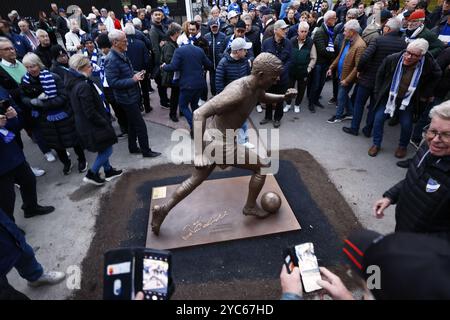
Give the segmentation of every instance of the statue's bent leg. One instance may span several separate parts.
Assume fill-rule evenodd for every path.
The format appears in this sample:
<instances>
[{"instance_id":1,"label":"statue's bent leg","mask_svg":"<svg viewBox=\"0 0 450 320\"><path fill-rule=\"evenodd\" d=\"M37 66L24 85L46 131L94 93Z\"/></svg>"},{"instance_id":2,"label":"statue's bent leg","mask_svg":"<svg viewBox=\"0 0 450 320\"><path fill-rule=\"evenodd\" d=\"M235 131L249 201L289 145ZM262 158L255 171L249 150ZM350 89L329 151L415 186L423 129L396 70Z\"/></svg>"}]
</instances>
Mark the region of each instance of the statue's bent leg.
<instances>
[{"instance_id":1,"label":"statue's bent leg","mask_svg":"<svg viewBox=\"0 0 450 320\"><path fill-rule=\"evenodd\" d=\"M181 201L186 197L207 178L214 169L215 168L215 164L208 166L199 168L195 167L193 174L186 180L178 186L176 190L172 195L168 202L162 205L155 205L152 209L152 223L151 221L152 230L155 235L158 235L161 226L165 218L171 209L177 205Z\"/></svg>"},{"instance_id":2,"label":"statue's bent leg","mask_svg":"<svg viewBox=\"0 0 450 320\"><path fill-rule=\"evenodd\" d=\"M251 178L249 184L249 190L246 203L243 209L243 215L251 215L255 216L259 218L264 218L271 214L263 210L257 205L256 201L264 185L266 179L266 175L261 174L261 168L270 166L267 164L263 164L259 156L254 154L251 156L256 157L257 161L255 164L249 164L246 160L246 164L237 164L233 166L245 169L252 170L254 173ZM253 151L246 148L245 153L245 159L251 159L249 154L254 152Z\"/></svg>"}]
</instances>

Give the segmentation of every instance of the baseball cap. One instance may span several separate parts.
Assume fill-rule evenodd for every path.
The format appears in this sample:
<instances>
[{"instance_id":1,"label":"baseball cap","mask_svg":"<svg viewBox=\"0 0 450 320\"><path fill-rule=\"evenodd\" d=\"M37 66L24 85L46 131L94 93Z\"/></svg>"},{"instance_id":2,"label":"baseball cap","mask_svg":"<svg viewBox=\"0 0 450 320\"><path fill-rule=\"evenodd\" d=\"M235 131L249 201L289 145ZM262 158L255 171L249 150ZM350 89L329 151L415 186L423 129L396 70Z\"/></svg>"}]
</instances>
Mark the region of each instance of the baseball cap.
<instances>
[{"instance_id":1,"label":"baseball cap","mask_svg":"<svg viewBox=\"0 0 450 320\"><path fill-rule=\"evenodd\" d=\"M56 60L58 57L64 54L67 55L67 53L65 49L60 45L54 45L50 48L50 52L52 56L52 58Z\"/></svg>"},{"instance_id":2,"label":"baseball cap","mask_svg":"<svg viewBox=\"0 0 450 320\"><path fill-rule=\"evenodd\" d=\"M262 15L262 16L271 14L274 12L271 9L264 6L260 8L260 12Z\"/></svg>"},{"instance_id":3,"label":"baseball cap","mask_svg":"<svg viewBox=\"0 0 450 320\"><path fill-rule=\"evenodd\" d=\"M236 38L232 41L231 46L231 50L234 51L244 49L249 49L252 47L252 43L250 42L246 42L245 39L241 38Z\"/></svg>"},{"instance_id":4,"label":"baseball cap","mask_svg":"<svg viewBox=\"0 0 450 320\"><path fill-rule=\"evenodd\" d=\"M412 14L408 17L408 21L417 20L424 20L425 18L425 14L424 10L415 10L415 11L411 13Z\"/></svg>"},{"instance_id":5,"label":"baseball cap","mask_svg":"<svg viewBox=\"0 0 450 320\"><path fill-rule=\"evenodd\" d=\"M371 245L365 250L363 267L366 271L368 266L376 266L380 269L381 283L381 288L371 288L371 292L377 300L389 300L400 299L413 300L436 299L450 299L450 257L450 243L445 239L441 239L434 235L397 232L386 236ZM366 280L373 275L369 273L364 275Z\"/></svg>"},{"instance_id":6,"label":"baseball cap","mask_svg":"<svg viewBox=\"0 0 450 320\"><path fill-rule=\"evenodd\" d=\"M284 29L289 27L289 25L283 20L277 20L274 25L274 30L281 29L279 28Z\"/></svg>"},{"instance_id":7,"label":"baseball cap","mask_svg":"<svg viewBox=\"0 0 450 320\"><path fill-rule=\"evenodd\" d=\"M383 9L380 13L380 19L381 21L385 21L391 18L392 18L392 14L389 10L385 9Z\"/></svg>"},{"instance_id":8,"label":"baseball cap","mask_svg":"<svg viewBox=\"0 0 450 320\"><path fill-rule=\"evenodd\" d=\"M256 10L256 6L254 4L250 4L248 7L248 10L251 11Z\"/></svg>"},{"instance_id":9,"label":"baseball cap","mask_svg":"<svg viewBox=\"0 0 450 320\"><path fill-rule=\"evenodd\" d=\"M65 12L65 9L64 8L60 8L59 7L58 12Z\"/></svg>"},{"instance_id":10,"label":"baseball cap","mask_svg":"<svg viewBox=\"0 0 450 320\"><path fill-rule=\"evenodd\" d=\"M244 21L243 20L239 20L236 24L235 28L238 29L246 29L246 25Z\"/></svg>"},{"instance_id":11,"label":"baseball cap","mask_svg":"<svg viewBox=\"0 0 450 320\"><path fill-rule=\"evenodd\" d=\"M208 21L208 25L209 27L214 26L219 26L220 24L219 19L215 19L213 18Z\"/></svg>"},{"instance_id":12,"label":"baseball cap","mask_svg":"<svg viewBox=\"0 0 450 320\"><path fill-rule=\"evenodd\" d=\"M235 10L232 10L228 12L227 17L228 20L239 15Z\"/></svg>"}]
</instances>

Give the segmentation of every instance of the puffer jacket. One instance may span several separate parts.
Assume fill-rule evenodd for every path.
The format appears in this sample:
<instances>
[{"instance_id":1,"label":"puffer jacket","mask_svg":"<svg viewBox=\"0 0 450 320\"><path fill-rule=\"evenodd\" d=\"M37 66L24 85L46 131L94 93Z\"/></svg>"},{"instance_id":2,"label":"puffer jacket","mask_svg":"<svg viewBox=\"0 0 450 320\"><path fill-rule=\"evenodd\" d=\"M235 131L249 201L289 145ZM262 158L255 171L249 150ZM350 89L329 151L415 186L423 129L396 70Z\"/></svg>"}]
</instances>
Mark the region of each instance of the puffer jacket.
<instances>
[{"instance_id":1,"label":"puffer jacket","mask_svg":"<svg viewBox=\"0 0 450 320\"><path fill-rule=\"evenodd\" d=\"M105 59L105 75L108 80L108 84L113 91L116 101L120 104L130 105L142 102L141 101L141 95L138 83L133 80L134 73L131 61L123 54L121 54L113 49L108 54Z\"/></svg>"},{"instance_id":2,"label":"puffer jacket","mask_svg":"<svg viewBox=\"0 0 450 320\"><path fill-rule=\"evenodd\" d=\"M436 157L429 153L429 149L427 144L423 144L416 154L408 169L405 179L401 181L393 187L384 193L383 197L391 199L392 204L396 204L396 231L405 232L430 233L436 234L444 237L450 240L450 156L440 157Z\"/></svg>"},{"instance_id":3,"label":"puffer jacket","mask_svg":"<svg viewBox=\"0 0 450 320\"><path fill-rule=\"evenodd\" d=\"M243 77L249 75L251 70L249 59L246 58L237 60L233 59L227 52L221 60L217 68L216 75L216 86L217 94L223 91L226 86L233 81Z\"/></svg>"},{"instance_id":4,"label":"puffer jacket","mask_svg":"<svg viewBox=\"0 0 450 320\"><path fill-rule=\"evenodd\" d=\"M223 55L222 50L224 42L225 42L226 36L224 33L219 31L217 34L215 34L211 32L208 33L204 36L205 40L209 43L208 58L210 59L214 66L214 70L216 70L219 63Z\"/></svg>"}]
</instances>

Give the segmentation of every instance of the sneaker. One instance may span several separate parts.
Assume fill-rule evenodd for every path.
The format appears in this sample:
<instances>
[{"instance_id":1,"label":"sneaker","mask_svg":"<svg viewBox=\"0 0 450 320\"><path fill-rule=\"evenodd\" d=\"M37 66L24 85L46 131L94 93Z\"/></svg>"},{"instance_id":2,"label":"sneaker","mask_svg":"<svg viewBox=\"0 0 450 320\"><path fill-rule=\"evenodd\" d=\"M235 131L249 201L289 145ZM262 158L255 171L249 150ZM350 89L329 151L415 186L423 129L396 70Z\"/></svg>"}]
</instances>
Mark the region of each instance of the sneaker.
<instances>
[{"instance_id":1,"label":"sneaker","mask_svg":"<svg viewBox=\"0 0 450 320\"><path fill-rule=\"evenodd\" d=\"M38 177L42 176L46 173L45 170L35 167L31 167L31 169L33 173L36 177Z\"/></svg>"},{"instance_id":2,"label":"sneaker","mask_svg":"<svg viewBox=\"0 0 450 320\"><path fill-rule=\"evenodd\" d=\"M412 145L417 149L419 149L420 145L420 141L418 142L411 139L410 142L411 146Z\"/></svg>"},{"instance_id":3,"label":"sneaker","mask_svg":"<svg viewBox=\"0 0 450 320\"><path fill-rule=\"evenodd\" d=\"M69 163L64 164L63 173L65 175L69 175L71 172L72 167L73 169L73 165L71 161L67 162Z\"/></svg>"},{"instance_id":4,"label":"sneaker","mask_svg":"<svg viewBox=\"0 0 450 320\"><path fill-rule=\"evenodd\" d=\"M44 285L53 285L59 283L64 280L66 276L65 273L56 271L47 271L49 272L44 272L40 278L35 281L31 282L27 282L30 287L38 287Z\"/></svg>"},{"instance_id":5,"label":"sneaker","mask_svg":"<svg viewBox=\"0 0 450 320\"><path fill-rule=\"evenodd\" d=\"M98 186L104 185L105 184L105 180L100 177L98 173L96 174L94 173L90 170L89 169L86 175L83 179L84 182L92 184Z\"/></svg>"},{"instance_id":6,"label":"sneaker","mask_svg":"<svg viewBox=\"0 0 450 320\"><path fill-rule=\"evenodd\" d=\"M275 128L279 128L280 126L280 121L276 120L273 122L274 129Z\"/></svg>"},{"instance_id":7,"label":"sneaker","mask_svg":"<svg viewBox=\"0 0 450 320\"><path fill-rule=\"evenodd\" d=\"M335 117L337 116L332 116L331 118L326 121L329 123L338 123L342 122L342 119L340 118Z\"/></svg>"},{"instance_id":8,"label":"sneaker","mask_svg":"<svg viewBox=\"0 0 450 320\"><path fill-rule=\"evenodd\" d=\"M143 157L146 158L151 158L160 156L162 154L159 152L155 152L150 150L149 152L145 153L143 153Z\"/></svg>"},{"instance_id":9,"label":"sneaker","mask_svg":"<svg viewBox=\"0 0 450 320\"><path fill-rule=\"evenodd\" d=\"M283 112L286 113L290 110L291 106L292 105L287 105L283 108Z\"/></svg>"},{"instance_id":10,"label":"sneaker","mask_svg":"<svg viewBox=\"0 0 450 320\"><path fill-rule=\"evenodd\" d=\"M353 116L351 115L345 114L342 116L342 120L352 120L353 118Z\"/></svg>"},{"instance_id":11,"label":"sneaker","mask_svg":"<svg viewBox=\"0 0 450 320\"><path fill-rule=\"evenodd\" d=\"M336 104L336 100L333 96L328 102L329 105Z\"/></svg>"},{"instance_id":12,"label":"sneaker","mask_svg":"<svg viewBox=\"0 0 450 320\"><path fill-rule=\"evenodd\" d=\"M250 149L254 149L255 147L252 143L248 142L246 142L243 144L241 145L244 146L246 148Z\"/></svg>"},{"instance_id":13,"label":"sneaker","mask_svg":"<svg viewBox=\"0 0 450 320\"><path fill-rule=\"evenodd\" d=\"M54 211L56 209L52 206L42 206L38 205L35 209L31 210L24 210L24 217L26 218L30 218L41 215L45 215L50 213Z\"/></svg>"},{"instance_id":14,"label":"sneaker","mask_svg":"<svg viewBox=\"0 0 450 320\"><path fill-rule=\"evenodd\" d=\"M258 113L262 113L263 110L261 105L258 104L256 107L256 109Z\"/></svg>"},{"instance_id":15,"label":"sneaker","mask_svg":"<svg viewBox=\"0 0 450 320\"><path fill-rule=\"evenodd\" d=\"M52 152L48 152L44 154L44 156L46 160L46 161L51 162L52 162L56 161L56 157L54 156Z\"/></svg>"},{"instance_id":16,"label":"sneaker","mask_svg":"<svg viewBox=\"0 0 450 320\"><path fill-rule=\"evenodd\" d=\"M260 125L264 125L272 121L272 120L264 118L264 119L260 121Z\"/></svg>"},{"instance_id":17,"label":"sneaker","mask_svg":"<svg viewBox=\"0 0 450 320\"><path fill-rule=\"evenodd\" d=\"M123 173L123 171L121 170L117 170L111 167L112 168L108 171L105 171L105 179L106 181L110 181L114 179L115 178L120 177Z\"/></svg>"},{"instance_id":18,"label":"sneaker","mask_svg":"<svg viewBox=\"0 0 450 320\"><path fill-rule=\"evenodd\" d=\"M299 105L295 105L294 107L294 111L295 113L299 113L300 111L300 106Z\"/></svg>"},{"instance_id":19,"label":"sneaker","mask_svg":"<svg viewBox=\"0 0 450 320\"><path fill-rule=\"evenodd\" d=\"M82 173L87 171L88 169L88 162L86 161L81 161L83 162L78 162L78 167L79 173Z\"/></svg>"}]
</instances>

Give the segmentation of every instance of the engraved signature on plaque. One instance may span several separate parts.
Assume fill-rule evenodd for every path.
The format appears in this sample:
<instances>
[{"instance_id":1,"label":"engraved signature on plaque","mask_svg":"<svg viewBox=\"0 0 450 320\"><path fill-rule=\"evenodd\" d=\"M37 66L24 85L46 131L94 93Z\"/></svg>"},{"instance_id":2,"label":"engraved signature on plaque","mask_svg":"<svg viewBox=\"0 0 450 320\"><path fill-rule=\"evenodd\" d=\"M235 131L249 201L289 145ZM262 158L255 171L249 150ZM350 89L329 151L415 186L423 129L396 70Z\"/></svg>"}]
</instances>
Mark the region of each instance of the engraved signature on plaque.
<instances>
[{"instance_id":1,"label":"engraved signature on plaque","mask_svg":"<svg viewBox=\"0 0 450 320\"><path fill-rule=\"evenodd\" d=\"M183 227L183 230L184 234L181 238L186 241L190 238L195 234L204 229L206 229L222 220L227 216L229 215L228 211L224 211L224 212L212 217L205 222L198 220L194 222Z\"/></svg>"}]
</instances>

